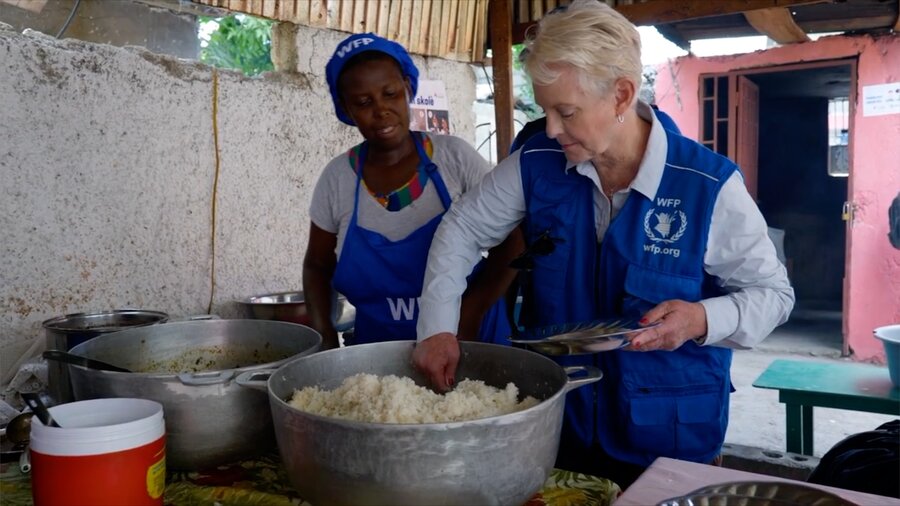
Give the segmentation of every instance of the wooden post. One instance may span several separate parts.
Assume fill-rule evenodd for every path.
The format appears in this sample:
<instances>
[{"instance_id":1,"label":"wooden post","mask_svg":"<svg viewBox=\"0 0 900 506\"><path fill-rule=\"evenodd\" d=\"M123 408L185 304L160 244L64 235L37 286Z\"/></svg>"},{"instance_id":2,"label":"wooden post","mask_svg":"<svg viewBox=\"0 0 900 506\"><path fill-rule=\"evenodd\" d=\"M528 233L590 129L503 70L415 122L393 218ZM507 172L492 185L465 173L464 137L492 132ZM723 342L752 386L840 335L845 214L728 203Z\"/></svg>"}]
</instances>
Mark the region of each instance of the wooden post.
<instances>
[{"instance_id":1,"label":"wooden post","mask_svg":"<svg viewBox=\"0 0 900 506\"><path fill-rule=\"evenodd\" d=\"M490 37L492 52L492 62L497 151L497 161L506 158L513 139L513 110L514 100L512 89L512 7L511 0L493 0L489 1Z\"/></svg>"}]
</instances>

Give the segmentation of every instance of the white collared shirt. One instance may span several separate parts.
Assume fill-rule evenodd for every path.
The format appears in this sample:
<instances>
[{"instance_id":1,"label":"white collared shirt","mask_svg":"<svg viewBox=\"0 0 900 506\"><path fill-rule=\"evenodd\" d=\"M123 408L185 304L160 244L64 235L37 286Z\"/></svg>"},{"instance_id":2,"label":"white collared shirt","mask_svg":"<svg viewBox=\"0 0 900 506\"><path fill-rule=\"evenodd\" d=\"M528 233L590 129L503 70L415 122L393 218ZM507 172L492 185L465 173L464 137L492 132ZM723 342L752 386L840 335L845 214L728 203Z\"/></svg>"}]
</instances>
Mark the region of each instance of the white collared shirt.
<instances>
[{"instance_id":1,"label":"white collared shirt","mask_svg":"<svg viewBox=\"0 0 900 506\"><path fill-rule=\"evenodd\" d=\"M723 185L714 206L703 267L727 293L722 296L702 300L707 319L706 343L742 349L751 348L760 342L777 326L786 321L794 302L794 295L784 267L777 258L775 248L768 236L766 222L744 186L741 175L736 171ZM422 340L441 332L457 333L461 296L466 287L466 276L480 258L480 251L498 245L525 217L526 207L520 169L519 151L504 160L474 189L453 205L438 227L429 252L417 326L418 339ZM664 129L647 104L639 102L636 110L640 117L653 123L649 138L637 175L628 187L615 193L611 201L604 195L599 177L591 161L567 164L566 170L575 170L594 182L595 231L599 242L603 237L611 220L621 210L631 191L637 191L653 201L659 187L666 164L667 140Z\"/></svg>"}]
</instances>

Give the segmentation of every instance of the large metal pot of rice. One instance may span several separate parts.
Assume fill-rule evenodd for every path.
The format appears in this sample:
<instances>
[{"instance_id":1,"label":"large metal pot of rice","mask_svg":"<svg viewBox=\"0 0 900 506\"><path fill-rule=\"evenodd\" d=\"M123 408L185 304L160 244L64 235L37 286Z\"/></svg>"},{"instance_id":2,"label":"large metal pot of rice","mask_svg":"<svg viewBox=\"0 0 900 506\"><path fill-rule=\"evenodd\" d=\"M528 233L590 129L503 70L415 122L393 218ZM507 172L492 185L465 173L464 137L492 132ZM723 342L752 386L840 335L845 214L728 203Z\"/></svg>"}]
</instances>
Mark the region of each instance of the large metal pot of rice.
<instances>
[{"instance_id":1,"label":"large metal pot of rice","mask_svg":"<svg viewBox=\"0 0 900 506\"><path fill-rule=\"evenodd\" d=\"M333 390L346 378L361 373L411 377L419 386L428 384L410 363L414 342L404 341L368 344L337 349L295 359L272 371L241 374L237 381L241 385L267 389L279 450L292 483L303 498L315 504L402 505L522 505L540 489L554 466L561 431L565 394L574 388L600 380L601 372L593 367L563 368L544 356L527 350L483 343L463 342L456 383L466 379L483 380L488 385L501 388L513 381L522 396L531 396L541 401L536 405L519 412L469 421L423 424L394 424L359 422L310 414L288 405L295 390L310 386ZM587 372L586 377L570 378L577 371Z\"/></svg>"},{"instance_id":2,"label":"large metal pot of rice","mask_svg":"<svg viewBox=\"0 0 900 506\"><path fill-rule=\"evenodd\" d=\"M131 329L102 335L71 348L71 353L129 369L131 373L102 371L69 364L75 400L125 397L155 400L163 405L167 432L167 466L179 469L203 469L247 457L275 446L268 400L264 393L238 386L234 380L240 373L277 367L293 358L317 352L321 344L321 336L313 329L293 323L257 320L211 320L207 321L184 321Z\"/></svg>"}]
</instances>

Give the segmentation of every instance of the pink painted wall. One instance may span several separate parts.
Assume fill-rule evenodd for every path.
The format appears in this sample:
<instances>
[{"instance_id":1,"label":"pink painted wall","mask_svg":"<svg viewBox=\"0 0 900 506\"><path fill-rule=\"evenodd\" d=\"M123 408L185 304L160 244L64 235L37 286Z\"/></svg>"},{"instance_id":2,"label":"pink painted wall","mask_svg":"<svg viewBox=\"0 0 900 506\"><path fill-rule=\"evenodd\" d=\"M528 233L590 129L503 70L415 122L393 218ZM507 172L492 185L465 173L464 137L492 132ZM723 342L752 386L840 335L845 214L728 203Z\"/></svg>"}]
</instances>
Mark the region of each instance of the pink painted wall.
<instances>
[{"instance_id":1,"label":"pink painted wall","mask_svg":"<svg viewBox=\"0 0 900 506\"><path fill-rule=\"evenodd\" d=\"M857 58L857 102L851 125L851 176L849 184L850 198L857 206L854 226L850 232L849 269L849 286L845 280L844 297L849 296L849 306L845 305L845 329L854 360L884 363L883 344L872 336L873 329L880 326L900 323L900 251L893 249L887 239L887 210L892 200L900 191L900 114L863 117L863 86L900 82L900 35L894 34L875 38L868 36L851 37L837 36L740 55L701 58L685 56L659 66L655 85L656 101L660 108L670 114L686 136L697 139L699 132L699 76L703 74L805 62L851 58Z\"/></svg>"}]
</instances>

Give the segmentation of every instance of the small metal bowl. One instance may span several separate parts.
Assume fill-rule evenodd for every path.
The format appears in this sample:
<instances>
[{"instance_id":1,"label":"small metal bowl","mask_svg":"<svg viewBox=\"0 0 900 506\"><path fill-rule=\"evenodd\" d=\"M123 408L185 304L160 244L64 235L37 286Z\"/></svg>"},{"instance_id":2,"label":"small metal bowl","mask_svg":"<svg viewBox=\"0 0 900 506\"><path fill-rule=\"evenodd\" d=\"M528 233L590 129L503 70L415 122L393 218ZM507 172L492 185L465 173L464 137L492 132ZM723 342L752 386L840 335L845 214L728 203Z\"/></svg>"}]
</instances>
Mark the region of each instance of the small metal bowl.
<instances>
[{"instance_id":1,"label":"small metal bowl","mask_svg":"<svg viewBox=\"0 0 900 506\"><path fill-rule=\"evenodd\" d=\"M257 319L283 321L310 326L310 320L307 310L303 291L287 291L253 296L237 302L245 308L248 318ZM332 320L335 324L336 330L342 332L352 328L355 318L355 310L343 295L337 294L332 306Z\"/></svg>"}]
</instances>

